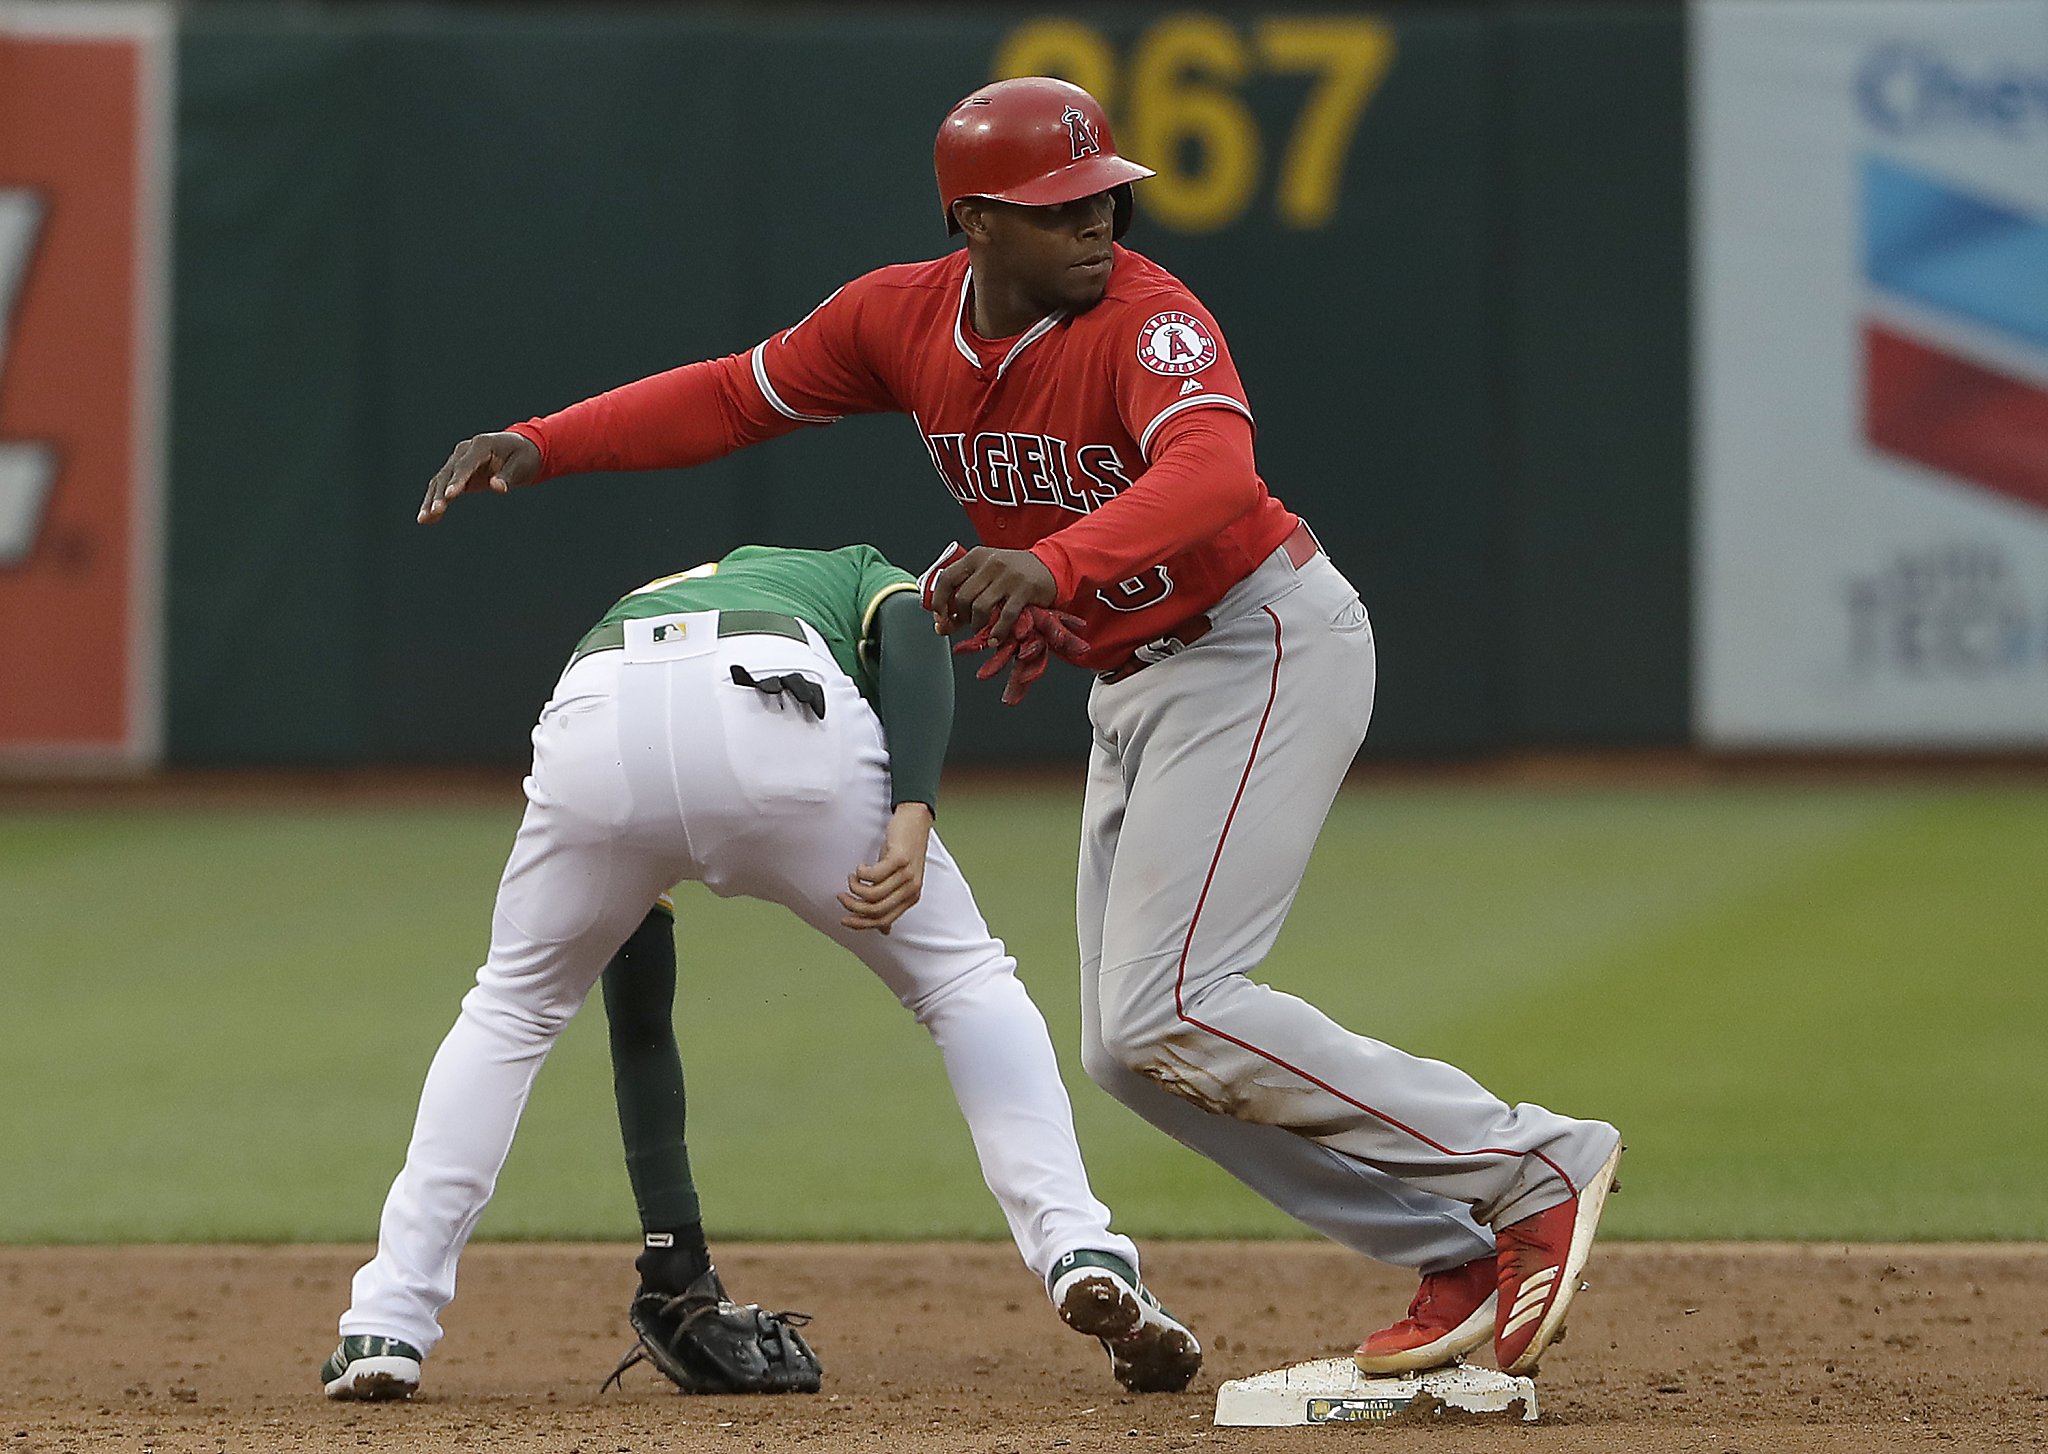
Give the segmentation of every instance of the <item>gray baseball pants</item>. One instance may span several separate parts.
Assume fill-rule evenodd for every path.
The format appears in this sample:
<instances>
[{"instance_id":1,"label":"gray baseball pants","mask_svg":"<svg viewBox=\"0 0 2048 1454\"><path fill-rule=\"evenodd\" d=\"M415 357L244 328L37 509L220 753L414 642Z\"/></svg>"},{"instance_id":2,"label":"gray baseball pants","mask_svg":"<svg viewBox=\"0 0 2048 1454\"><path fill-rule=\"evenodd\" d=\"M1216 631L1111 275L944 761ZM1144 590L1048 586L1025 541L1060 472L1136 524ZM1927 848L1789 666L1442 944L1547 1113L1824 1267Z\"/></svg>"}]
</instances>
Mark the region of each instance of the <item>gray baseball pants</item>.
<instances>
[{"instance_id":1,"label":"gray baseball pants","mask_svg":"<svg viewBox=\"0 0 2048 1454\"><path fill-rule=\"evenodd\" d=\"M1211 611L1212 631L1185 650L1117 682L1098 681L1089 698L1093 734L1076 903L1082 970L1083 1067L1100 1086L1160 1129L1211 1159L1274 1205L1345 1246L1390 1263L1436 1272L1492 1252L1490 1231L1565 1201L1600 1167L1619 1139L1613 1127L1501 1101L1463 1071L1350 1032L1305 1001L1250 978L1275 943L1333 799L1365 734L1374 699L1375 651L1371 626L1355 589L1323 554L1297 568L1278 550Z\"/></svg>"}]
</instances>

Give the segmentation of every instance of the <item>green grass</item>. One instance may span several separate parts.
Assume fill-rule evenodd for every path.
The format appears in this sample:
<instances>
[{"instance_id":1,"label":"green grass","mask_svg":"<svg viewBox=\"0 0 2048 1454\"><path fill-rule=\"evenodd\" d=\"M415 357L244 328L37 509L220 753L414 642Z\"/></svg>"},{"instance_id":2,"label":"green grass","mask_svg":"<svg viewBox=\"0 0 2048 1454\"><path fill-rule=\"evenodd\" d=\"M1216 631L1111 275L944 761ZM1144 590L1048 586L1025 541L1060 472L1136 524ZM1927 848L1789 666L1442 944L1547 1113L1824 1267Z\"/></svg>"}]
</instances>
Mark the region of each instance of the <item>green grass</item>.
<instances>
[{"instance_id":1,"label":"green grass","mask_svg":"<svg viewBox=\"0 0 2048 1454\"><path fill-rule=\"evenodd\" d=\"M1910 789L1589 791L1403 787L1353 790L1339 803L1286 933L1263 974L1365 1033L1462 1065L1503 1096L1619 1122L1633 1148L1609 1228L1623 1237L2048 1238L2048 912L2048 792ZM483 949L491 894L519 806L0 815L0 1241L366 1239L403 1152L419 1080ZM693 1149L715 1238L1002 1236L929 1042L858 964L775 909L684 892L679 1025L689 1070ZM949 798L944 830L1054 1028L1097 1187L1128 1230L1154 1236L1287 1236L1294 1225L1108 1100L1077 1073L1071 905L1076 800L1059 792L982 789ZM616 1238L635 1229L611 1112L599 1015L575 1022L542 1077L481 1236Z\"/></svg>"}]
</instances>

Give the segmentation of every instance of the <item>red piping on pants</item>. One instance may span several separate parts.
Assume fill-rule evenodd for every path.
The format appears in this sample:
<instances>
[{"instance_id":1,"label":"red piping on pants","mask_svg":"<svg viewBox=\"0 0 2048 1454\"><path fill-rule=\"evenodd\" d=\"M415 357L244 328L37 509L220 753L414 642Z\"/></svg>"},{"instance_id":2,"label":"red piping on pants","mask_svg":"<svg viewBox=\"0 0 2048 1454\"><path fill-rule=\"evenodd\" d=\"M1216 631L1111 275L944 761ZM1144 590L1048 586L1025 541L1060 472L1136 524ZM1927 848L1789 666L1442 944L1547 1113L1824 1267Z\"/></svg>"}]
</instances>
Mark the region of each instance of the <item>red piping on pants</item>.
<instances>
[{"instance_id":1,"label":"red piping on pants","mask_svg":"<svg viewBox=\"0 0 2048 1454\"><path fill-rule=\"evenodd\" d=\"M1579 1190L1563 1169L1542 1152L1523 1153L1504 1148L1484 1148L1474 1151L1454 1151L1404 1123L1348 1095L1320 1079L1266 1051L1186 1013L1183 995L1185 972L1196 930L1236 813L1243 798L1277 695L1279 671L1284 654L1280 619L1269 605L1259 608L1273 621L1275 654L1269 697L1207 874L1181 952L1175 984L1175 1011L1178 1019L1257 1056L1314 1085L1356 1109L1425 1144L1442 1155L1454 1157L1534 1155L1558 1175L1575 1198Z\"/></svg>"}]
</instances>

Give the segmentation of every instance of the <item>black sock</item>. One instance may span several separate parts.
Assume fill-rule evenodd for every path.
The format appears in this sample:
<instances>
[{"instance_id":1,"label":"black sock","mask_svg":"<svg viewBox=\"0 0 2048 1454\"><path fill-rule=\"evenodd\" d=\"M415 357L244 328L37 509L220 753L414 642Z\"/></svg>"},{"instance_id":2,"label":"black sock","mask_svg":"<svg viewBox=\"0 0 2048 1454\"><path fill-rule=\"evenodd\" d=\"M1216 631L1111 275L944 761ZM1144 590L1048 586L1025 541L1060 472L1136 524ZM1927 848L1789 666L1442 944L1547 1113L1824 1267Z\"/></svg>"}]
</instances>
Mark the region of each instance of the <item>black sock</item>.
<instances>
[{"instance_id":1,"label":"black sock","mask_svg":"<svg viewBox=\"0 0 2048 1454\"><path fill-rule=\"evenodd\" d=\"M712 1266L701 1221L678 1228L665 1230L650 1229L645 1232L643 1249L635 1263L643 1287L672 1296L681 1294Z\"/></svg>"}]
</instances>

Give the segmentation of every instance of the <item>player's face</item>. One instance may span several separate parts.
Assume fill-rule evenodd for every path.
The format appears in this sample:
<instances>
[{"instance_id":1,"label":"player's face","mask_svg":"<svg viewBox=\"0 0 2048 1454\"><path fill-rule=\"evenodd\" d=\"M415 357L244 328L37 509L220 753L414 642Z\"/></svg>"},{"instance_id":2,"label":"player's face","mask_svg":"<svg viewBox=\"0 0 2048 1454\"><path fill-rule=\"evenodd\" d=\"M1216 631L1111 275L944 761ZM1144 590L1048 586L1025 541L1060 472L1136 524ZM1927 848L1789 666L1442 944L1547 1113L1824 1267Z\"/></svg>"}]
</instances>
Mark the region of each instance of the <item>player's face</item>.
<instances>
[{"instance_id":1,"label":"player's face","mask_svg":"<svg viewBox=\"0 0 2048 1454\"><path fill-rule=\"evenodd\" d=\"M1009 277L1015 285L1050 311L1057 308L1079 311L1092 306L1104 296L1113 266L1112 237L1114 210L1111 195L1105 192L1056 206L1023 206L995 203L987 207L985 250L987 262Z\"/></svg>"}]
</instances>

